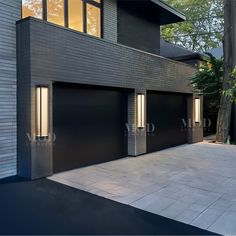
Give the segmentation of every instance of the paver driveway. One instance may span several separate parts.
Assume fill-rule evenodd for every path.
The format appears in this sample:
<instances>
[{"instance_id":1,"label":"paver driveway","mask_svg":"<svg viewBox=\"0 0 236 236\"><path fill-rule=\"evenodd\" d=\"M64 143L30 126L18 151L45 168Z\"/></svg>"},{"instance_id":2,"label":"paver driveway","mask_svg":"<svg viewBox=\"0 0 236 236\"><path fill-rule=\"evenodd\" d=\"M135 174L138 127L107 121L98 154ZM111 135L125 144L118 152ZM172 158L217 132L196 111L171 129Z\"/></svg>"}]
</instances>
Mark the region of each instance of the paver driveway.
<instances>
[{"instance_id":1,"label":"paver driveway","mask_svg":"<svg viewBox=\"0 0 236 236\"><path fill-rule=\"evenodd\" d=\"M134 158L127 158L107 163L74 170L54 175L50 179L116 201L160 215L186 223L221 234L236 234L236 146L199 143L200 144L185 145L146 155Z\"/></svg>"}]
</instances>

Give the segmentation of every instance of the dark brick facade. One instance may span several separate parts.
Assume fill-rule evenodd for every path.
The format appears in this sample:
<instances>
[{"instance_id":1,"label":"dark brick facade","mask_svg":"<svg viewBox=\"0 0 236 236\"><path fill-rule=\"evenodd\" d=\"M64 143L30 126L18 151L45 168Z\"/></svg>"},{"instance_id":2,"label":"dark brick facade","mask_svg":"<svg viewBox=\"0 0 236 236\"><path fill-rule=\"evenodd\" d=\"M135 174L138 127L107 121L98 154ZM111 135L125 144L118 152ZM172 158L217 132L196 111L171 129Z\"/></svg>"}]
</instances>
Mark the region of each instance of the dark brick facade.
<instances>
[{"instance_id":1,"label":"dark brick facade","mask_svg":"<svg viewBox=\"0 0 236 236\"><path fill-rule=\"evenodd\" d=\"M27 146L28 134L33 137L35 128L35 98L34 89L36 85L43 84L49 85L52 93L54 82L67 82L91 85L97 85L113 87L134 89L136 93L141 91L145 92L149 90L175 92L188 94L189 99L189 118L193 119L193 94L192 89L189 83L189 79L195 72L194 68L185 64L166 59L162 57L125 46L103 39L99 39L36 19L30 18L18 22L17 27L18 67L18 82L19 90L18 97L19 127L18 140L20 140L18 147L19 174L32 178L38 178L52 174L52 143L42 147L36 143ZM129 155L138 155L146 152L146 136L134 136L129 139ZM131 95L129 101L129 123L135 123L136 104L135 97ZM202 139L202 129L189 131L189 142L198 141ZM52 112L50 126L53 134ZM52 96L51 97L51 109L52 111Z\"/></svg>"}]
</instances>

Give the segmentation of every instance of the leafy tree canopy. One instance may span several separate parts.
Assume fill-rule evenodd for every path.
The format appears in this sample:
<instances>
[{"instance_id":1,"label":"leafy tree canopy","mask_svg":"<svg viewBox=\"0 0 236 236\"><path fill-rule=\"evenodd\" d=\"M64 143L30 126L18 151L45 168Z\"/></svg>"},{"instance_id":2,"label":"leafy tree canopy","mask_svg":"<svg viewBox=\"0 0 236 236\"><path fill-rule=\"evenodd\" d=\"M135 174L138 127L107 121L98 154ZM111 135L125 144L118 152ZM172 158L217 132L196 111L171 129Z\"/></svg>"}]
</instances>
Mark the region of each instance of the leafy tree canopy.
<instances>
[{"instance_id":1,"label":"leafy tree canopy","mask_svg":"<svg viewBox=\"0 0 236 236\"><path fill-rule=\"evenodd\" d=\"M231 74L231 75L233 79L231 82L230 88L223 92L227 95L225 96L228 96L231 100L231 101L236 103L236 67L235 67L232 73Z\"/></svg>"},{"instance_id":2,"label":"leafy tree canopy","mask_svg":"<svg viewBox=\"0 0 236 236\"><path fill-rule=\"evenodd\" d=\"M204 105L205 103L204 109L208 114L212 112L213 113L217 113L219 108L220 100L222 94L222 90L224 71L223 67L224 63L223 59L217 59L210 54L208 55L210 56L209 60L202 64L195 76L191 79L191 83L194 87L195 93L202 95L204 95Z\"/></svg>"},{"instance_id":3,"label":"leafy tree canopy","mask_svg":"<svg viewBox=\"0 0 236 236\"><path fill-rule=\"evenodd\" d=\"M209 55L210 57L208 61L204 62L200 67L195 75L191 80L191 82L194 88L196 93L206 96L214 96L220 97L222 92L222 84L224 73L223 67L224 63L223 59L217 59L210 54Z\"/></svg>"},{"instance_id":4,"label":"leafy tree canopy","mask_svg":"<svg viewBox=\"0 0 236 236\"><path fill-rule=\"evenodd\" d=\"M223 33L224 27L224 17L223 0L165 0L166 3L172 6L180 11L186 15L187 20L184 22L168 25L162 27L162 37L168 41L175 44L183 46L190 49L190 50L204 52L216 47L222 46Z\"/></svg>"}]
</instances>

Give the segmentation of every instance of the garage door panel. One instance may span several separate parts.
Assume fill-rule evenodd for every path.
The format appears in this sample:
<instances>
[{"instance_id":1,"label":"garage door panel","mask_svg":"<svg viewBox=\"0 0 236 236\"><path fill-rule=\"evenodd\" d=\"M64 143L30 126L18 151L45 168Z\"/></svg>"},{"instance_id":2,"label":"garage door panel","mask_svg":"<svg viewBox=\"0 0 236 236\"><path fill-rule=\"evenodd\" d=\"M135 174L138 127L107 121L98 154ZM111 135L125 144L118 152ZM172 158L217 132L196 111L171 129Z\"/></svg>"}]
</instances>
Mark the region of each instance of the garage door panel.
<instances>
[{"instance_id":1,"label":"garage door panel","mask_svg":"<svg viewBox=\"0 0 236 236\"><path fill-rule=\"evenodd\" d=\"M57 137L54 148L54 172L58 172L76 168L88 165L95 164L120 158L127 156L127 138L125 135L125 124L127 121L127 96L125 92L113 90L100 89L92 88L68 87L54 86L54 130Z\"/></svg>"},{"instance_id":2,"label":"garage door panel","mask_svg":"<svg viewBox=\"0 0 236 236\"><path fill-rule=\"evenodd\" d=\"M153 133L147 133L147 148L148 152L152 152L186 143L187 143L187 131L183 124L183 119L187 120L187 96L182 94L158 93L152 92L147 93L147 122L153 124L154 124L155 129Z\"/></svg>"}]
</instances>

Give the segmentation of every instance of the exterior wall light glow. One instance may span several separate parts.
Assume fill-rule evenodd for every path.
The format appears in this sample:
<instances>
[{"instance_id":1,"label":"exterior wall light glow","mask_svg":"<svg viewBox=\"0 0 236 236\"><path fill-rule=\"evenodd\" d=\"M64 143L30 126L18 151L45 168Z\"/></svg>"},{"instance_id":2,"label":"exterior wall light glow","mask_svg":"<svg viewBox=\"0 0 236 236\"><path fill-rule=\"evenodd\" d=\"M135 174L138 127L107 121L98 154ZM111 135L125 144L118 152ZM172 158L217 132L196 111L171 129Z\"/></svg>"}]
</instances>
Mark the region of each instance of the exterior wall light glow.
<instances>
[{"instance_id":1,"label":"exterior wall light glow","mask_svg":"<svg viewBox=\"0 0 236 236\"><path fill-rule=\"evenodd\" d=\"M195 98L195 121L196 123L200 123L201 119L201 102L200 98Z\"/></svg>"},{"instance_id":2,"label":"exterior wall light glow","mask_svg":"<svg viewBox=\"0 0 236 236\"><path fill-rule=\"evenodd\" d=\"M145 95L143 94L138 94L137 97L137 127L140 128L145 128Z\"/></svg>"},{"instance_id":3,"label":"exterior wall light glow","mask_svg":"<svg viewBox=\"0 0 236 236\"><path fill-rule=\"evenodd\" d=\"M39 138L47 138L49 135L49 88L44 86L37 86L36 89L36 137Z\"/></svg>"}]
</instances>

